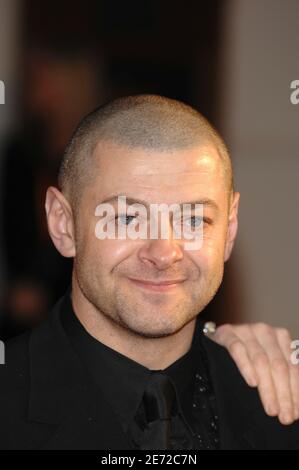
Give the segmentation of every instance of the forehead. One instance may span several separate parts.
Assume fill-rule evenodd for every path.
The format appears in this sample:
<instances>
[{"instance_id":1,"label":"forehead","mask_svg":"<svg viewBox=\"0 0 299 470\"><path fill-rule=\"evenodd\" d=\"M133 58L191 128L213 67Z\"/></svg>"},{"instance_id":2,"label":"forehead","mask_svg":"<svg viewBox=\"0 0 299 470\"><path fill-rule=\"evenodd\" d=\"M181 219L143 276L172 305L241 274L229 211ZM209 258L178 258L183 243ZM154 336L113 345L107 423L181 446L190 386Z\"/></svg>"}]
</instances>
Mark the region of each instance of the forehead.
<instances>
[{"instance_id":1,"label":"forehead","mask_svg":"<svg viewBox=\"0 0 299 470\"><path fill-rule=\"evenodd\" d=\"M223 164L215 146L208 144L191 148L162 151L150 150L139 148L131 149L108 142L102 142L97 145L94 154L95 174L94 187L97 197L106 197L110 194L120 193L138 196L149 197L153 201L163 198L163 202L171 202L175 199L192 197L195 193L201 196L212 196L216 197L226 189Z\"/></svg>"}]
</instances>

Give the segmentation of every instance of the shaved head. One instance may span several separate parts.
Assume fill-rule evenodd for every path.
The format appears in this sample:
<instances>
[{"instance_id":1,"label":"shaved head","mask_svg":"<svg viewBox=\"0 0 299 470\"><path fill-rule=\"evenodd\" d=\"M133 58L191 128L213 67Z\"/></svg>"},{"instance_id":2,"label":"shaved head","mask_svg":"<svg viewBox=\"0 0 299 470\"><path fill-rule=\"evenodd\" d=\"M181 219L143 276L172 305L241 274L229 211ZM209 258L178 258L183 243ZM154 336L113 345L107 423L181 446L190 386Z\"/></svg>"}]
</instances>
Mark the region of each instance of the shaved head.
<instances>
[{"instance_id":1,"label":"shaved head","mask_svg":"<svg viewBox=\"0 0 299 470\"><path fill-rule=\"evenodd\" d=\"M71 138L63 157L58 178L58 183L61 190L68 198L71 203L75 203L81 195L84 188L92 179L95 174L94 152L98 143L108 141L130 149L141 149L164 152L182 150L202 145L213 145L222 161L230 193L233 189L233 179L231 162L228 151L221 137L213 127L197 110L179 101L156 95L136 95L116 99L99 107L86 116L80 123Z\"/></svg>"}]
</instances>

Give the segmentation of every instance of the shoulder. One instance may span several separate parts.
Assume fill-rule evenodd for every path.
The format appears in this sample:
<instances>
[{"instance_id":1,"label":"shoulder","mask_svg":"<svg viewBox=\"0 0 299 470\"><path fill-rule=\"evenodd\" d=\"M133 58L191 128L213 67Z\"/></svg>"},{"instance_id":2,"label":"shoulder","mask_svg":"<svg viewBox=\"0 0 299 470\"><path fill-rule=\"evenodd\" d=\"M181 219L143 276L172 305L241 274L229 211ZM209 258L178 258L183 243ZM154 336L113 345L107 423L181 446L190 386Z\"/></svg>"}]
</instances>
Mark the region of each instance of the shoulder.
<instances>
[{"instance_id":1,"label":"shoulder","mask_svg":"<svg viewBox=\"0 0 299 470\"><path fill-rule=\"evenodd\" d=\"M5 343L5 363L0 366L0 436L1 448L5 447L9 448L10 437L19 421L25 418L29 389L29 352L28 354L30 333L25 333Z\"/></svg>"},{"instance_id":2,"label":"shoulder","mask_svg":"<svg viewBox=\"0 0 299 470\"><path fill-rule=\"evenodd\" d=\"M4 393L12 393L16 389L22 388L22 384L26 383L26 376L28 379L29 363L29 345L31 333L30 332L26 332L6 342L4 346L5 358L4 364L0 366L0 397Z\"/></svg>"},{"instance_id":3,"label":"shoulder","mask_svg":"<svg viewBox=\"0 0 299 470\"><path fill-rule=\"evenodd\" d=\"M51 354L49 345L55 346L56 339L59 329L59 315L60 300L42 323L31 331L26 332L11 339L4 344L5 360L3 365L0 365L0 410L6 412L8 403L12 403L15 405L22 400L22 396L27 395L29 386L32 364L42 353Z\"/></svg>"},{"instance_id":4,"label":"shoulder","mask_svg":"<svg viewBox=\"0 0 299 470\"><path fill-rule=\"evenodd\" d=\"M0 366L0 449L7 449L14 448L16 441L19 448L23 448L24 442L29 442L28 446L31 446L30 440L34 435L37 442L41 429L39 424L30 423L29 417L32 400L39 400L34 391L38 388L48 390L51 383L50 369L56 370L59 358L53 359L53 353L61 341L60 337L59 310L59 301L49 314L47 319L31 331L19 335L5 343L5 363Z\"/></svg>"}]
</instances>

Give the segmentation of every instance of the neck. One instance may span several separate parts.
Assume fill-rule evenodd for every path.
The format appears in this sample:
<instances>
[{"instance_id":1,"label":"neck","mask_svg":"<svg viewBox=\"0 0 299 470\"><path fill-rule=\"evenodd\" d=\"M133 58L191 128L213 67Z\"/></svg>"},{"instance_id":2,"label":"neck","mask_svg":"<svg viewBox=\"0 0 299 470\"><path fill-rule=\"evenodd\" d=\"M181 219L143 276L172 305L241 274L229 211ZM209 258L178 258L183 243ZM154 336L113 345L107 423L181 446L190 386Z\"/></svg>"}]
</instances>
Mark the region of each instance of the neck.
<instances>
[{"instance_id":1,"label":"neck","mask_svg":"<svg viewBox=\"0 0 299 470\"><path fill-rule=\"evenodd\" d=\"M196 323L196 317L177 332L168 336L157 338L147 338L139 335L132 331L123 327L97 309L85 296L78 285L73 276L72 291L72 303L74 311L79 320L89 334L102 343L149 369L154 370L163 370L169 366L190 350Z\"/></svg>"}]
</instances>

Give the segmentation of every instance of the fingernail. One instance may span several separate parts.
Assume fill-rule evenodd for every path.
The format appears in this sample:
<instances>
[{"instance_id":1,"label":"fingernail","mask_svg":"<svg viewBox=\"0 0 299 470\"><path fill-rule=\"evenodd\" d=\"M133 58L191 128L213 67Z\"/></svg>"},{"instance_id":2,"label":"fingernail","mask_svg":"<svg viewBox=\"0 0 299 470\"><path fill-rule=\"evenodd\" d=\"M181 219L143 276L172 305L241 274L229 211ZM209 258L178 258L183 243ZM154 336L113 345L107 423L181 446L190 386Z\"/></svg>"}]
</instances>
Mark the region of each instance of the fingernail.
<instances>
[{"instance_id":1,"label":"fingernail","mask_svg":"<svg viewBox=\"0 0 299 470\"><path fill-rule=\"evenodd\" d=\"M292 414L290 412L286 412L281 415L281 420L283 423L284 424L290 424L292 423L294 419Z\"/></svg>"},{"instance_id":2,"label":"fingernail","mask_svg":"<svg viewBox=\"0 0 299 470\"><path fill-rule=\"evenodd\" d=\"M255 381L251 378L247 378L247 382L249 386L253 387L257 386L256 385Z\"/></svg>"},{"instance_id":3,"label":"fingernail","mask_svg":"<svg viewBox=\"0 0 299 470\"><path fill-rule=\"evenodd\" d=\"M245 375L246 379L246 380L249 386L254 387L258 386L257 385L257 382L255 378L254 377L254 376L248 374L246 377Z\"/></svg>"}]
</instances>

